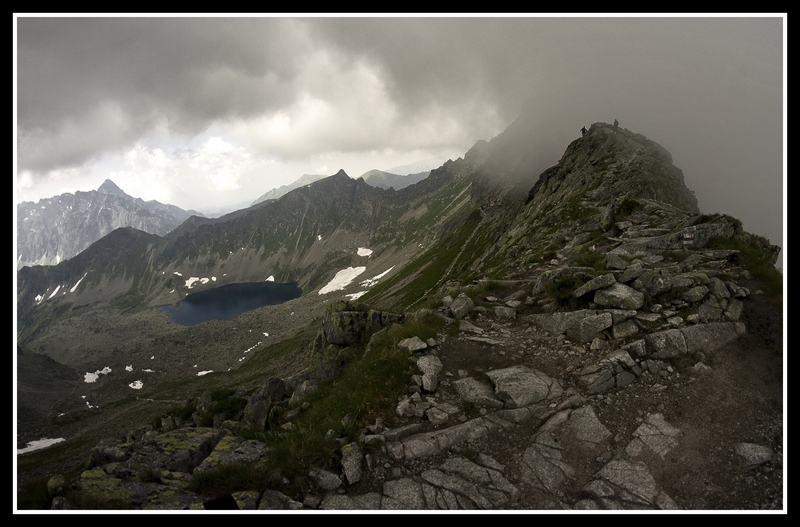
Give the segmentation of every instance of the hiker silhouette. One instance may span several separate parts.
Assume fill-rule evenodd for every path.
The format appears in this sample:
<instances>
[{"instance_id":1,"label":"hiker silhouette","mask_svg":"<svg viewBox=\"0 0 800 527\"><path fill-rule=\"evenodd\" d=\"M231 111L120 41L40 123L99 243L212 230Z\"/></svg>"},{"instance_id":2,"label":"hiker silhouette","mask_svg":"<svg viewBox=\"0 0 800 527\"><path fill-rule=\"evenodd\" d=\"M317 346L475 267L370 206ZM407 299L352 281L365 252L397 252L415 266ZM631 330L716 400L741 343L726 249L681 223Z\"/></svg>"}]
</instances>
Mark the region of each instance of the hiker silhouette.
<instances>
[{"instance_id":1,"label":"hiker silhouette","mask_svg":"<svg viewBox=\"0 0 800 527\"><path fill-rule=\"evenodd\" d=\"M580 131L581 131L582 136L583 136L587 133L587 129L584 127L586 126L582 127Z\"/></svg>"}]
</instances>

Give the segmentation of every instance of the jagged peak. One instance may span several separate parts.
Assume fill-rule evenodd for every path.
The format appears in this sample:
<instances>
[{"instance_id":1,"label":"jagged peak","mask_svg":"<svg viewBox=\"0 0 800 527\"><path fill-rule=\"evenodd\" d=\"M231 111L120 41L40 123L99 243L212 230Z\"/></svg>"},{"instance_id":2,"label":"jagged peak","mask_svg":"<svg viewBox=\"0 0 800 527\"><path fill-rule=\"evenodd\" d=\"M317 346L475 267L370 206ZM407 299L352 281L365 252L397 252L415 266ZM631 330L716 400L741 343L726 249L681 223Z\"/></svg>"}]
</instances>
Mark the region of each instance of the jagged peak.
<instances>
[{"instance_id":1,"label":"jagged peak","mask_svg":"<svg viewBox=\"0 0 800 527\"><path fill-rule=\"evenodd\" d=\"M113 195L121 197L130 197L122 190L112 181L110 179L106 179L100 186L97 190L98 193Z\"/></svg>"}]
</instances>

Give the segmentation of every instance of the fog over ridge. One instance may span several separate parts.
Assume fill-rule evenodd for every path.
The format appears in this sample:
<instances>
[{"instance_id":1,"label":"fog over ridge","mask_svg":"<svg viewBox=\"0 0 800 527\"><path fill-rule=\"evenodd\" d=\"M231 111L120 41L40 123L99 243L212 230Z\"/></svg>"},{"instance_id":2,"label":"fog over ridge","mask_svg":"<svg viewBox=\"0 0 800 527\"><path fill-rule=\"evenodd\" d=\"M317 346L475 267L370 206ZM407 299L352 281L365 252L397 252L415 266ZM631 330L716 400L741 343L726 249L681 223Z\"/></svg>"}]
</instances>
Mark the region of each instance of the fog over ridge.
<instances>
[{"instance_id":1,"label":"fog over ridge","mask_svg":"<svg viewBox=\"0 0 800 527\"><path fill-rule=\"evenodd\" d=\"M696 192L701 211L726 213L742 219L745 229L783 246L785 214L785 15L668 16L344 16L306 17L255 16L117 17L16 15L16 156L15 201L33 201L67 192L95 189L108 178L130 195L197 210L252 200L307 173L332 174L343 168L351 177L433 157L445 160L462 156L477 140L490 140L513 122L527 104L535 110L555 163L582 126L619 119L620 126L649 137L672 153L674 164L684 172L687 186Z\"/></svg>"}]
</instances>

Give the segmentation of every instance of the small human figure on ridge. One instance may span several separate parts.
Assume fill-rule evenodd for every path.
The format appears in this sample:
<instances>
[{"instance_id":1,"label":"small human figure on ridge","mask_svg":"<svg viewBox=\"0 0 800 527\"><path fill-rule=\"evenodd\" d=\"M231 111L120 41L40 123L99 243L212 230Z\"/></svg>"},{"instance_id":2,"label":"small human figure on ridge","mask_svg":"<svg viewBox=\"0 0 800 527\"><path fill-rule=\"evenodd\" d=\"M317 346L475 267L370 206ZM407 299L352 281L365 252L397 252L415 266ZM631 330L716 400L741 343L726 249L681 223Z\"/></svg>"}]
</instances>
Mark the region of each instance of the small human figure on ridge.
<instances>
[{"instance_id":1,"label":"small human figure on ridge","mask_svg":"<svg viewBox=\"0 0 800 527\"><path fill-rule=\"evenodd\" d=\"M618 128L619 123L617 119L615 119L613 125L615 130L619 129Z\"/></svg>"},{"instance_id":2,"label":"small human figure on ridge","mask_svg":"<svg viewBox=\"0 0 800 527\"><path fill-rule=\"evenodd\" d=\"M582 136L584 136L587 132L587 130L585 126L583 127L582 127L580 131L581 131Z\"/></svg>"}]
</instances>

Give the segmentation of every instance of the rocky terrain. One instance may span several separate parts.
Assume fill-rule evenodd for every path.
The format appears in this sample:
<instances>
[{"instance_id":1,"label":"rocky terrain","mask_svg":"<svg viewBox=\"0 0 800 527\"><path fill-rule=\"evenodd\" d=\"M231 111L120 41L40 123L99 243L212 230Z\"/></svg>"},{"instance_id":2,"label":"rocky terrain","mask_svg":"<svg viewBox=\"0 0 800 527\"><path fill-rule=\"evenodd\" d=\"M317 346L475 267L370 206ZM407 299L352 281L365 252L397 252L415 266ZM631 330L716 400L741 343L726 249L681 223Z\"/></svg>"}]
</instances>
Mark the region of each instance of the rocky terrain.
<instances>
[{"instance_id":1,"label":"rocky terrain","mask_svg":"<svg viewBox=\"0 0 800 527\"><path fill-rule=\"evenodd\" d=\"M559 163L539 175L525 198L515 193L529 177L532 151L519 148L534 125L522 118L490 143L480 142L461 160L449 163L418 184L390 194L335 176L289 194L258 211L184 235L171 244L131 232L118 234L128 263L141 246L152 270L101 259L102 250L53 269L30 269L17 297L26 302L21 355L42 354L76 368L101 360L152 362L159 374L135 399L121 393L126 373L104 380L90 395L105 409L94 417L66 419L60 429L75 432L63 446L19 457L26 478L45 478L49 508L332 510L785 510L783 313L774 265L779 248L745 232L735 217L703 214L666 149L638 134L600 122L568 147ZM240 261L242 278L275 263L302 270L305 293L300 299L247 313L231 323L213 322L193 328L171 329L163 315L145 304L165 297L161 277L190 247L198 268L221 269ZM324 298L317 292L336 268L319 263L335 254L315 243L322 237L350 245L370 241L377 271L396 263L399 269L364 293L356 283ZM304 419L325 403L313 395L356 378L364 386L374 381L373 364L399 355L405 371L397 393L385 371L386 391L359 407L331 410L316 423ZM103 264L110 271L76 290L77 302L66 297L40 307L32 299L37 288L84 275L83 261ZM312 436L333 447L290 471L274 468L287 459L284 443ZM224 243L241 244L268 224L272 238L295 248L230 257ZM268 324L272 344L257 348L245 362L243 348ZM109 289L127 298L129 311L101 308ZM221 373L199 379L191 367L201 362ZM136 295L124 292L129 282L114 280L112 272L135 277ZM337 192L336 211L315 199ZM358 304L342 301L351 293L362 293ZM345 202L359 209L351 218Z\"/></svg>"},{"instance_id":2,"label":"rocky terrain","mask_svg":"<svg viewBox=\"0 0 800 527\"><path fill-rule=\"evenodd\" d=\"M130 197L110 180L106 180L96 191L68 193L34 202L23 202L17 205L17 269L34 265L55 265L78 254L90 245L115 229L122 227L132 227L149 233L164 236L193 215L200 215L195 211L186 211L175 206Z\"/></svg>"},{"instance_id":3,"label":"rocky terrain","mask_svg":"<svg viewBox=\"0 0 800 527\"><path fill-rule=\"evenodd\" d=\"M238 431L257 422L258 405L262 414L308 384L272 379L251 395L240 421L216 421L214 428L163 420L161 430L146 428L97 444L79 479L73 485L100 500L123 495L132 508L200 509L204 508L396 510L433 509L578 510L594 509L675 510L779 510L783 508L783 428L781 323L775 307L746 275L724 284L709 269L692 271L694 277L706 276L709 292L693 302L686 294L672 306L651 306L648 310L622 309L623 299L597 312L610 315L607 329L585 328L590 312L536 313L534 298L542 279L492 284L492 294L477 293L486 288L476 285L454 299L447 296L437 314L447 319L449 330L426 342L414 337L399 342L420 369L409 381L408 395L399 400L391 423L380 420L363 429L359 441L342 445L335 465L311 469L304 490L276 488L235 492L222 496L202 496L185 491L192 476L227 463L258 463L270 455L266 444L243 438ZM342 304L321 331L329 345L353 342L364 326L352 323L356 308ZM688 316L686 320L670 311L679 304L711 305L723 298L742 306L711 317ZM741 272L716 260L720 253L696 252L719 272ZM155 481L141 482L142 465L159 474ZM401 317L386 315L381 323L388 327ZM199 400L195 416L210 403ZM55 506L70 507L56 497Z\"/></svg>"}]
</instances>

